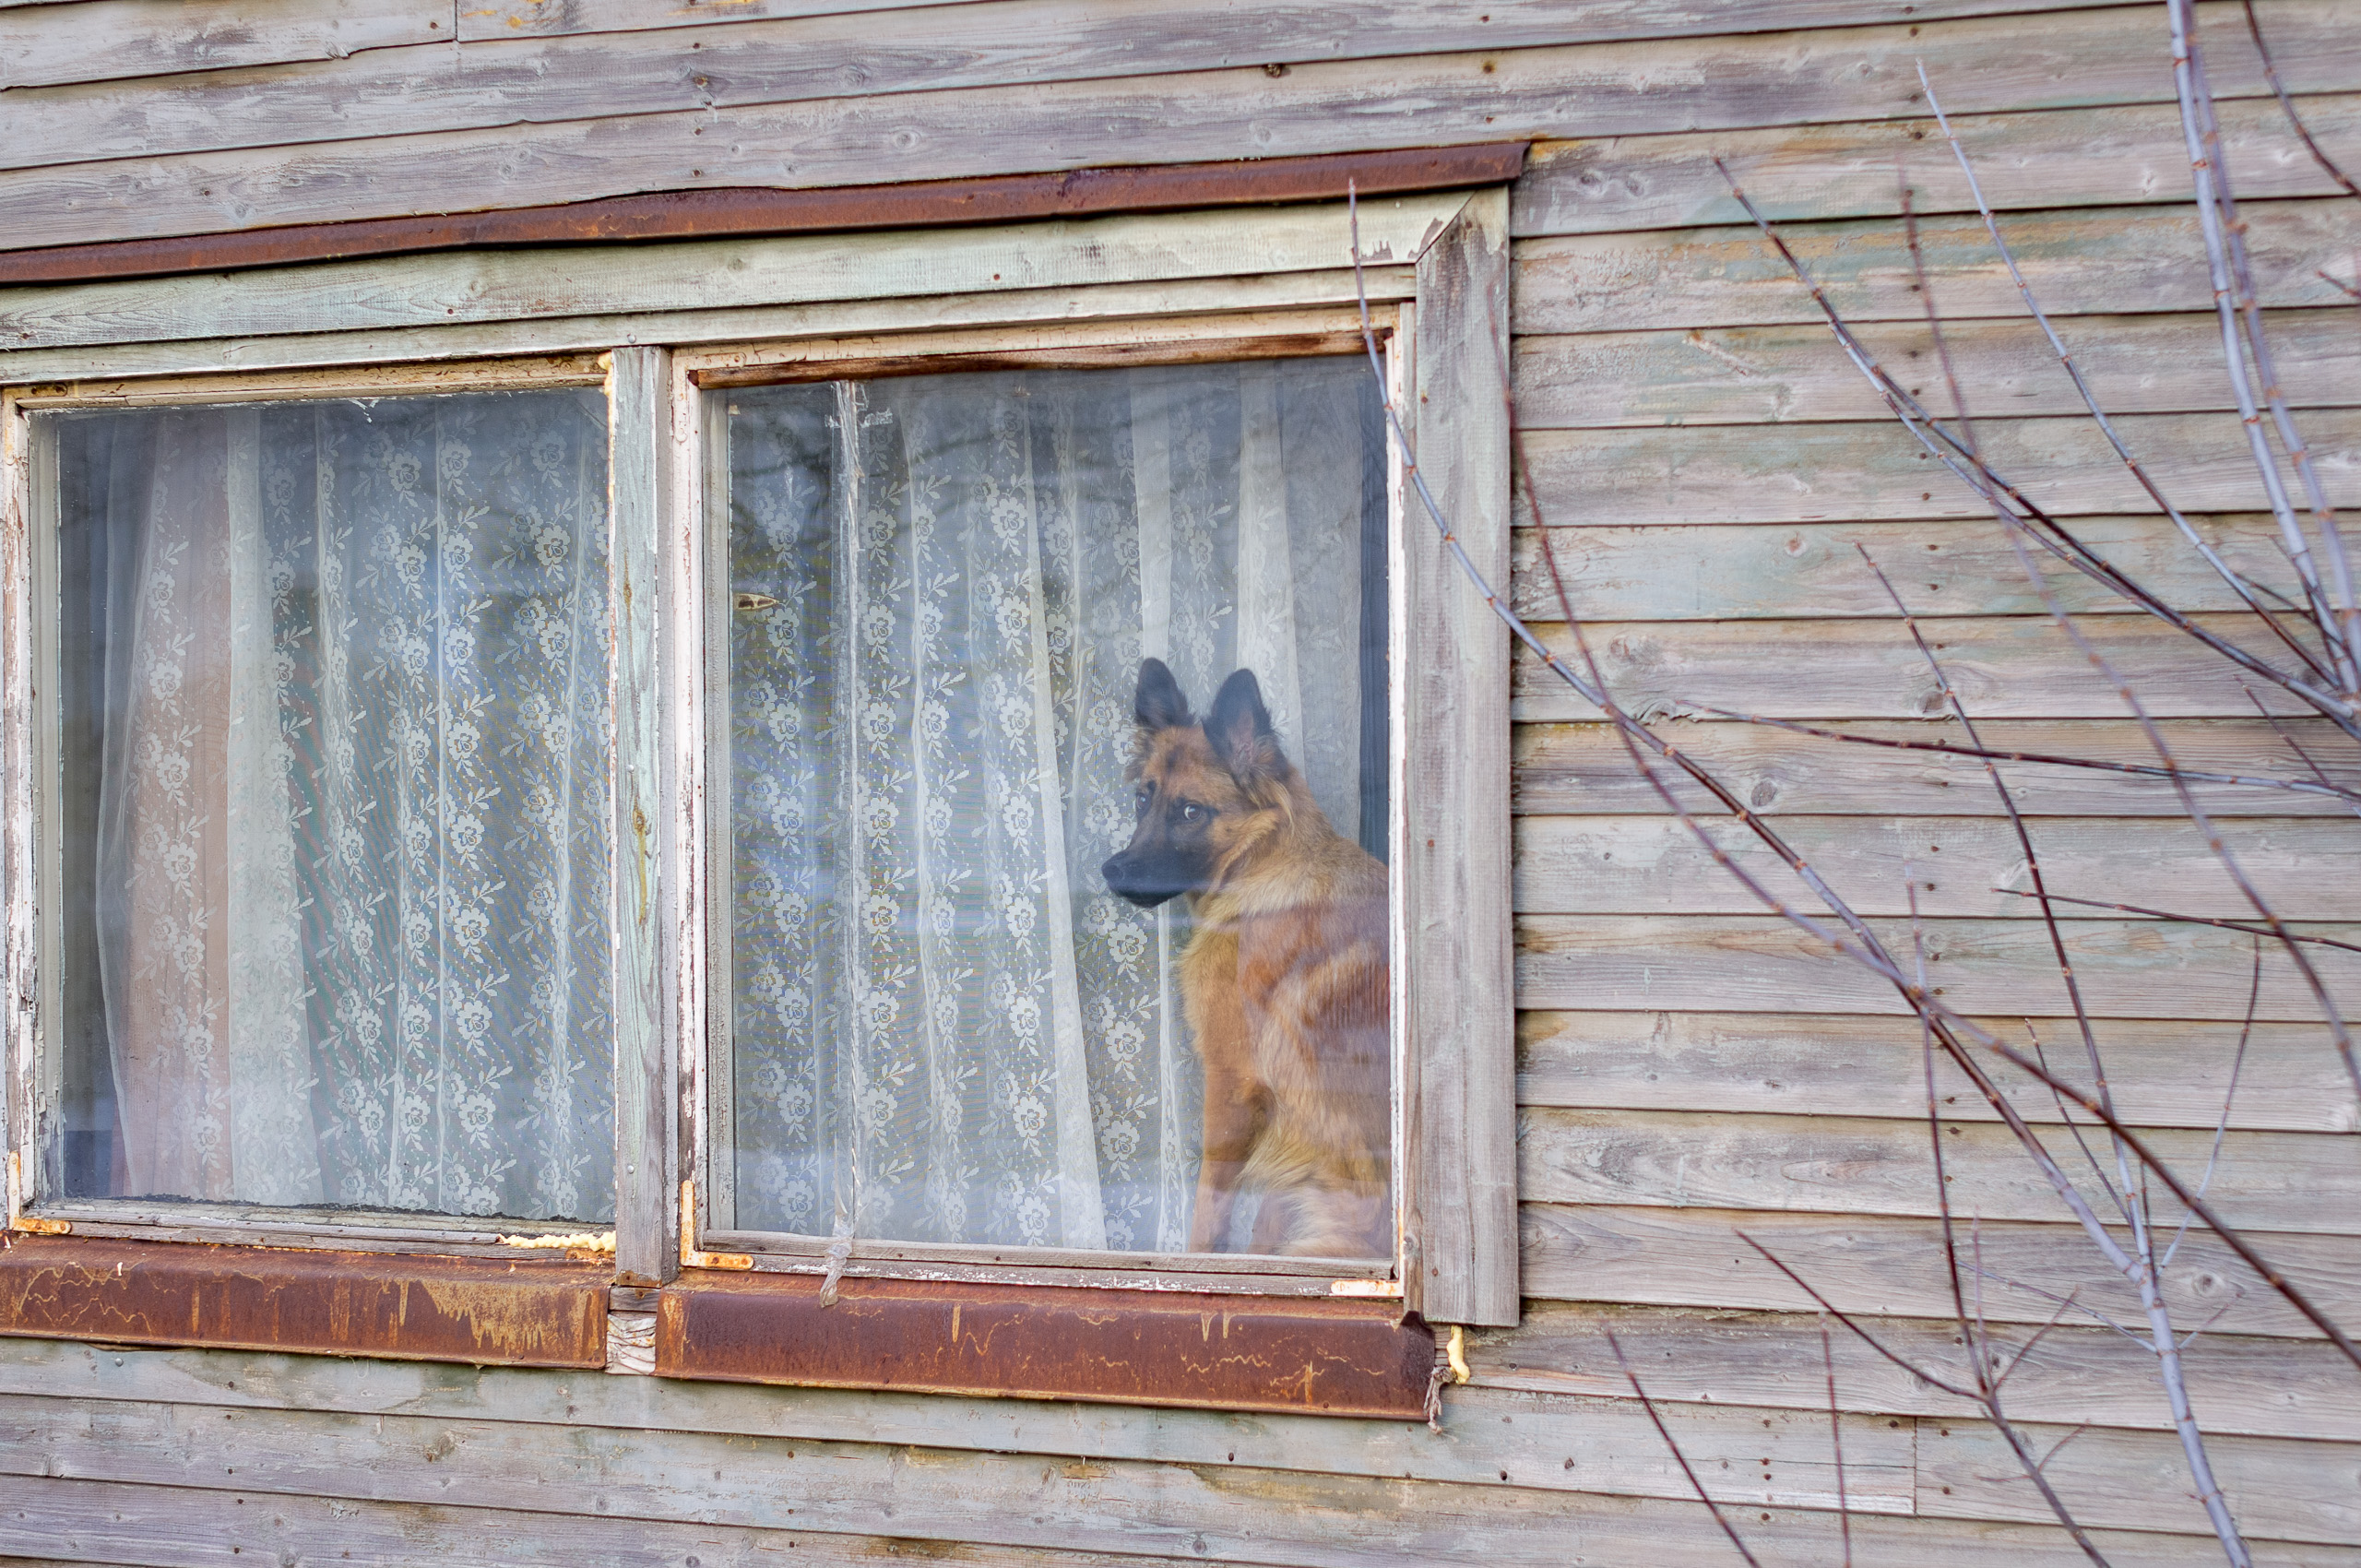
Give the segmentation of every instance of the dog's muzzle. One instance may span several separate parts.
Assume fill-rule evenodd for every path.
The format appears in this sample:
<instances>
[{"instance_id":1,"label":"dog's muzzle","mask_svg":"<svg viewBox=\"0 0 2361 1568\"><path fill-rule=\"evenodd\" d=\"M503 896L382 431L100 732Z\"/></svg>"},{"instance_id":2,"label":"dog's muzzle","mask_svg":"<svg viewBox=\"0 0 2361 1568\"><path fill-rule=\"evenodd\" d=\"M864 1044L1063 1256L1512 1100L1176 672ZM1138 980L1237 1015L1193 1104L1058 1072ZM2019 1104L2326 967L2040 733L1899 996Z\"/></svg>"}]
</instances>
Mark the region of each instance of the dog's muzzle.
<instances>
[{"instance_id":1,"label":"dog's muzzle","mask_svg":"<svg viewBox=\"0 0 2361 1568\"><path fill-rule=\"evenodd\" d=\"M1188 884L1168 872L1159 875L1153 863L1143 864L1126 852L1110 857L1100 867L1109 890L1141 909L1154 909L1189 889Z\"/></svg>"}]
</instances>

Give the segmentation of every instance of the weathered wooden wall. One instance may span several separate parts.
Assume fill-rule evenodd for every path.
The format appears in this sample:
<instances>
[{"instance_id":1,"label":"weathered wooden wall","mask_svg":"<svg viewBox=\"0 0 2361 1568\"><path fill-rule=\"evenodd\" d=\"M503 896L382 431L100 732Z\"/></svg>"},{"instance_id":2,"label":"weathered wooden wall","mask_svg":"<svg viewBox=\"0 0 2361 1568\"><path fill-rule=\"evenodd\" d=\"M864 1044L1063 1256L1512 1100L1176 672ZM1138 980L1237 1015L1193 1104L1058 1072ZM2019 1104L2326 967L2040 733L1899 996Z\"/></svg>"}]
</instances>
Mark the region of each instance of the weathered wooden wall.
<instances>
[{"instance_id":1,"label":"weathered wooden wall","mask_svg":"<svg viewBox=\"0 0 2361 1568\"><path fill-rule=\"evenodd\" d=\"M25 246L737 184L828 184L1531 137L1541 144L1514 197L1516 382L1538 500L1626 702L1743 707L1907 734L1932 711L1932 684L1852 549L1889 566L1999 744L2137 756L2140 737L2043 618L1997 530L1879 414L1709 163L1726 156L1892 363L1930 362L1895 213L1897 162L1916 192L1939 295L1991 449L2044 500L2194 612L2226 609L2083 424L2018 310L1915 95L1921 59L1954 113L2034 280L2130 431L2232 558L2280 576L2225 397L2158 5L2004 0L1399 0L1290 10L1196 0L978 0L900 17L889 0L89 1L0 6L0 237ZM1438 1436L1421 1426L663 1384L647 1379L0 1341L0 1554L113 1564L293 1562L834 1562L907 1555L980 1562L1734 1562L1605 1351L1614 1327L1690 1458L1767 1563L1836 1562L1840 1529L1821 1331L1806 1300L1737 1239L1745 1229L1914 1356L1956 1355L1930 1205L1916 1037L1879 988L1832 968L1705 862L1568 693L1521 672L1516 759L1525 1323L1477 1339ZM2007 885L2018 857L1977 771L1714 721L1675 726L1907 944L1903 879L1919 880L1936 981L2013 1033L2060 1006L2040 930ZM2191 1233L2170 1281L2215 1463L2263 1562L2361 1566L2361 1378L2209 1236ZM2361 320L2334 280L2355 283L2361 220L2284 131L2232 6L2203 6L2214 80L2291 391L2339 500L2361 504ZM2024 1565L2079 1561L1982 1422L1839 1332L1833 1351L1854 1549L1861 1561ZM2293 982L2271 961L2213 1195L2348 1324L2361 1321L2355 1108ZM2069 929L2126 1107L2168 1152L2202 1159L2248 992L2250 948L2232 932L2148 927L2096 912ZM2070 1320L2010 1385L2062 1488L2118 1561L2218 1562L2139 1348ZM1991 1319L2035 1324L2065 1296L2112 1312L2128 1297L1978 1105L1952 1099L1952 1202L1979 1223ZM2120 779L2024 774L2024 801L2065 891L2235 913L2200 844ZM2361 828L2325 809L2226 792L2213 804L2289 914L2361 932ZM2280 742L2235 682L2150 622L2094 621L2198 766L2248 766ZM2345 0L2263 0L2282 65L2327 146L2361 166L2361 30ZM1527 536L1514 587L1528 614L1556 616ZM2351 954L2322 962L2351 995Z\"/></svg>"}]
</instances>

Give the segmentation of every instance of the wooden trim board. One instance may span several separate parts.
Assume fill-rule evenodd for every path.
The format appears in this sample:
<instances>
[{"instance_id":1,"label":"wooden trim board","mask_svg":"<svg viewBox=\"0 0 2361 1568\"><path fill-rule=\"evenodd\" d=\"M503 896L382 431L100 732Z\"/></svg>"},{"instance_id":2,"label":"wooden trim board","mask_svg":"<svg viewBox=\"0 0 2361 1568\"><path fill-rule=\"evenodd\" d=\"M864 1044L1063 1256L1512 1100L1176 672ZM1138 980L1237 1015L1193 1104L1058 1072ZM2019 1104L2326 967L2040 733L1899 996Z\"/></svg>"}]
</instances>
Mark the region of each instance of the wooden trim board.
<instances>
[{"instance_id":1,"label":"wooden trim board","mask_svg":"<svg viewBox=\"0 0 2361 1568\"><path fill-rule=\"evenodd\" d=\"M1503 183L1521 172L1526 144L1517 141L1465 147L1378 151L1153 167L1093 168L1062 172L812 189L750 187L665 191L540 207L249 229L224 233L105 242L0 253L0 286L154 277L454 250L955 226L1092 215L1336 199L1354 187L1366 196Z\"/></svg>"}]
</instances>

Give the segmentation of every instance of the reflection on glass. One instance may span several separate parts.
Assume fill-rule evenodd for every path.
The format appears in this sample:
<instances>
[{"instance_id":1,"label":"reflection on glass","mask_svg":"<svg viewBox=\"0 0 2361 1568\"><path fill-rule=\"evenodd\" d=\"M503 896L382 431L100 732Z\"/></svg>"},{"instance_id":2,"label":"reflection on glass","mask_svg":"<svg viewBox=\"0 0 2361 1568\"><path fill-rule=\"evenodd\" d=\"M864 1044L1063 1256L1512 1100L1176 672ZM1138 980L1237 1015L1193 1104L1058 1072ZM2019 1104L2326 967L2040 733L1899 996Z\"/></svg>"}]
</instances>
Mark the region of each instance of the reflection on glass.
<instances>
[{"instance_id":1,"label":"reflection on glass","mask_svg":"<svg viewBox=\"0 0 2361 1568\"><path fill-rule=\"evenodd\" d=\"M59 477L60 1039L67 1124L56 1178L67 1194L591 1219L612 1214L604 409L595 395L559 392L51 415Z\"/></svg>"},{"instance_id":2,"label":"reflection on glass","mask_svg":"<svg viewBox=\"0 0 2361 1568\"><path fill-rule=\"evenodd\" d=\"M1378 398L1362 362L1308 360L1243 364L933 375L714 393L727 440L731 1061L716 1206L724 1228L915 1241L1145 1251L1276 1251L1364 1257L1390 1254L1385 1026L1385 515ZM1190 804L1228 836L1187 882L1141 869L1157 824ZM1200 720L1217 712L1241 722L1255 764L1235 770ZM1157 731L1204 766L1192 783L1157 763Z\"/></svg>"}]
</instances>

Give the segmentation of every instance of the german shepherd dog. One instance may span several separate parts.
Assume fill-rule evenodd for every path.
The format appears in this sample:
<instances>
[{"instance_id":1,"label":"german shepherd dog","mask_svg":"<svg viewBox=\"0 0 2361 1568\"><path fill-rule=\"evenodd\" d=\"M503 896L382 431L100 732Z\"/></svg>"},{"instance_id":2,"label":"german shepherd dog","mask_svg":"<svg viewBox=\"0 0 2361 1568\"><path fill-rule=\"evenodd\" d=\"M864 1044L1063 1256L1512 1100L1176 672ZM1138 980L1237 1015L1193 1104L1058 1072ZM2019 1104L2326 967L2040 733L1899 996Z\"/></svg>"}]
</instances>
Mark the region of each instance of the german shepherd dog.
<instances>
[{"instance_id":1,"label":"german shepherd dog","mask_svg":"<svg viewBox=\"0 0 2361 1568\"><path fill-rule=\"evenodd\" d=\"M1219 1250L1240 1191L1261 1194L1249 1250L1257 1253L1374 1257L1391 1255L1387 873L1382 862L1334 829L1281 750L1252 671L1241 668L1228 678L1201 723L1165 663L1151 658L1143 661L1135 697L1137 827L1130 845L1101 868L1109 889L1144 909L1185 896L1195 927L1179 963L1183 1007L1204 1067L1203 1152L1189 1249Z\"/></svg>"}]
</instances>

